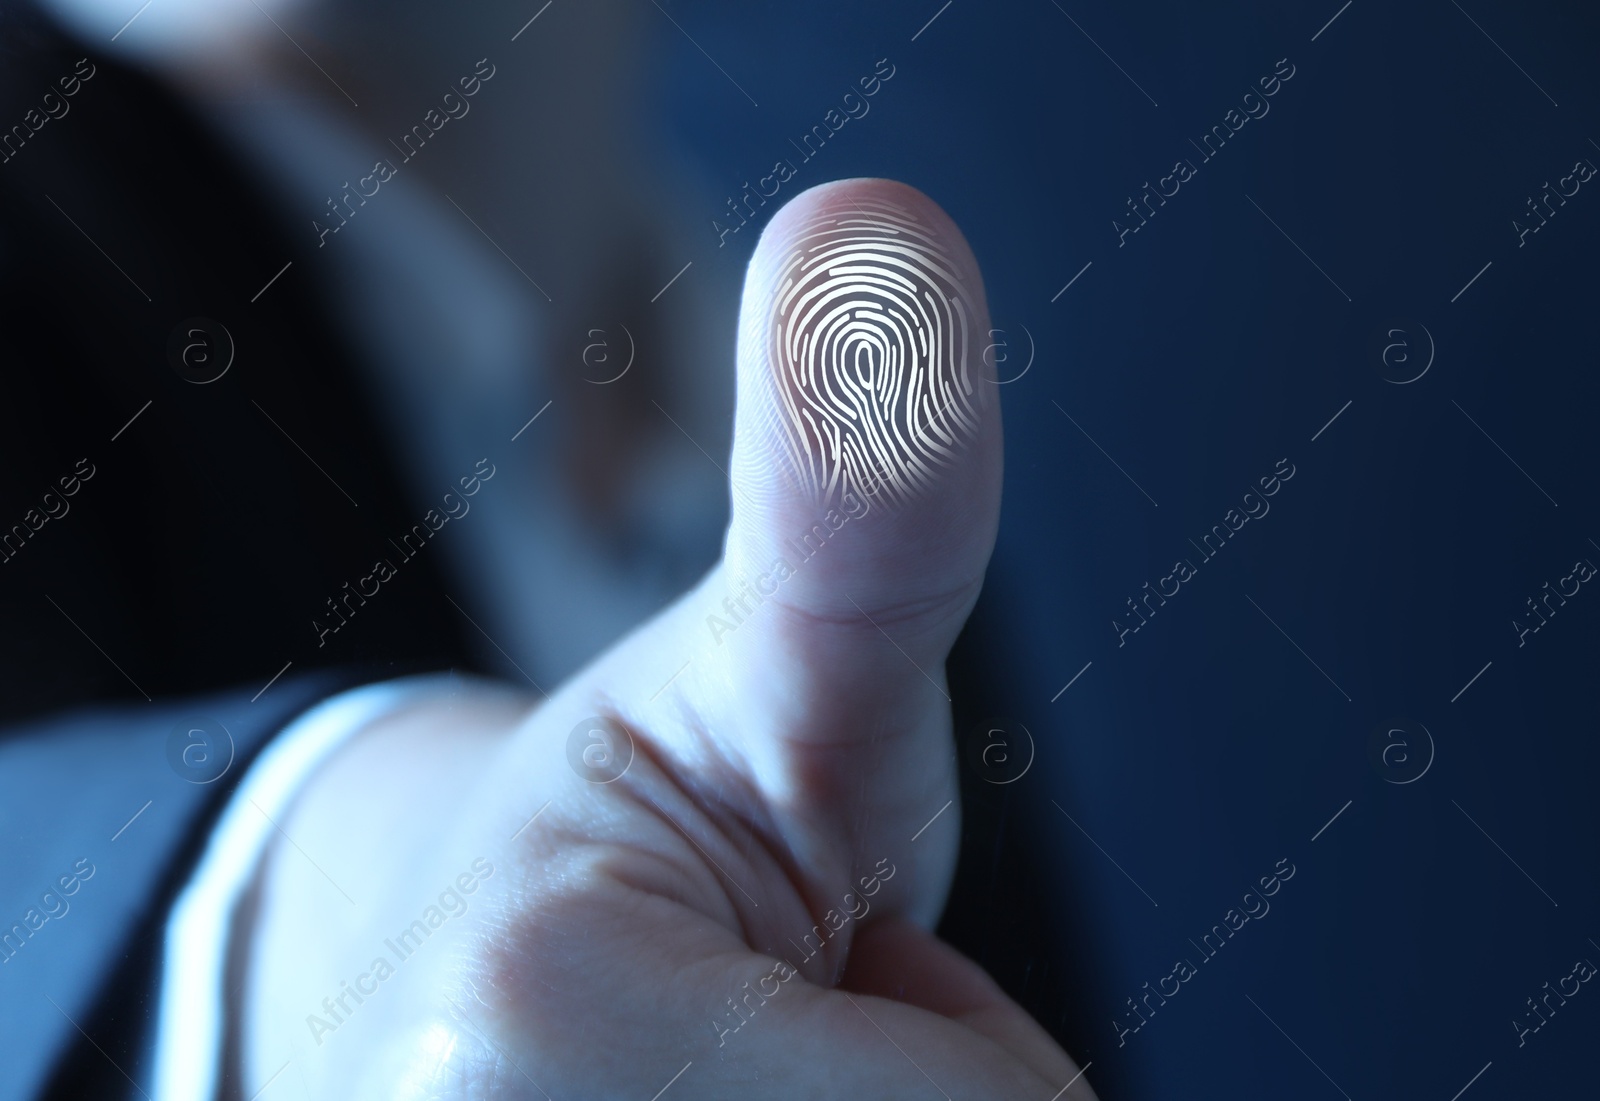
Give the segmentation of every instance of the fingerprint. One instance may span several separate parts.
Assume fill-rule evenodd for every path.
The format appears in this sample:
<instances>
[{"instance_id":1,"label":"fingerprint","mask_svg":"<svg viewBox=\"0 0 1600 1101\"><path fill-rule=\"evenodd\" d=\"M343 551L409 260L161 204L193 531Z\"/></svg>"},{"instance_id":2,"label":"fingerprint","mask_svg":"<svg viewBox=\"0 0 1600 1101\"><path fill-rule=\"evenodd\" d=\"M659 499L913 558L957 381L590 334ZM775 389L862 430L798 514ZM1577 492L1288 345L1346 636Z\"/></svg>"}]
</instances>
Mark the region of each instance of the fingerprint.
<instances>
[{"instance_id":1,"label":"fingerprint","mask_svg":"<svg viewBox=\"0 0 1600 1101\"><path fill-rule=\"evenodd\" d=\"M821 213L794 233L792 250L779 275L771 360L788 385L778 385L783 435L801 481L820 502L831 503L854 491L893 506L911 500L933 488L940 470L956 463L962 445L977 430L981 390L975 393L968 355L972 310L958 265L944 246L906 209L885 201L865 201L853 210Z\"/></svg>"}]
</instances>

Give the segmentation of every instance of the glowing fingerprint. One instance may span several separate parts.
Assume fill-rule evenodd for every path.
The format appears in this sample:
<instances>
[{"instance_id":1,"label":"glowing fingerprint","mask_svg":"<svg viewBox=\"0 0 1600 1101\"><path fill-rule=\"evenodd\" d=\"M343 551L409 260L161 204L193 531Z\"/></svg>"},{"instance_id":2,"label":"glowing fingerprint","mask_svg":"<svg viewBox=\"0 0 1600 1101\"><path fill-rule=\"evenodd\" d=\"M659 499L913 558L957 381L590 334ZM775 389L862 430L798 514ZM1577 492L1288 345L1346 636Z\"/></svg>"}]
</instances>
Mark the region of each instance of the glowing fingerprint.
<instances>
[{"instance_id":1,"label":"glowing fingerprint","mask_svg":"<svg viewBox=\"0 0 1600 1101\"><path fill-rule=\"evenodd\" d=\"M821 214L795 232L793 249L777 280L777 312L771 332L773 361L780 375L781 430L802 483L824 503L855 491L892 505L915 498L935 485L939 471L957 462L961 446L976 431L983 392L976 391L969 362L972 310L957 262L909 211L888 202L868 201L858 209Z\"/></svg>"}]
</instances>

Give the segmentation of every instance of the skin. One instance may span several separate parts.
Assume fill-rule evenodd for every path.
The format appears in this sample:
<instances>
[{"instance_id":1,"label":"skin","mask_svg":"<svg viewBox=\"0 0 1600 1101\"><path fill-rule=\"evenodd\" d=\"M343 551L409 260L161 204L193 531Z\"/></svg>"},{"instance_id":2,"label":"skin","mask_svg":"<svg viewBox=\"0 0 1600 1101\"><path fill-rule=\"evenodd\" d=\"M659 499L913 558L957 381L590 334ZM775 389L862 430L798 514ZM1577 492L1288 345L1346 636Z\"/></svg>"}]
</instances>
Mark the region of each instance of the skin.
<instances>
[{"instance_id":1,"label":"skin","mask_svg":"<svg viewBox=\"0 0 1600 1101\"><path fill-rule=\"evenodd\" d=\"M952 877L959 831L957 788L944 661L980 590L999 520L1002 432L997 388L977 376L978 428L938 476L937 492L850 518L759 605L748 597L737 627L714 638L706 617L730 615L724 604L822 516L788 468L773 416L779 373L768 360L776 273L799 228L818 214L884 199L911 211L968 272L974 365L989 325L977 265L956 226L923 194L888 180L848 180L807 190L774 216L749 267L741 309L731 520L722 561L694 588L543 702L479 685L373 723L316 774L282 825L297 846L279 845L262 869L253 934L241 942L245 1095L286 1062L312 1098L656 1098L751 1098L1094 1098L1071 1059L979 969L932 935ZM361 972L478 857L489 865L465 905L336 1026L314 1039L306 1017ZM568 765L568 733L597 715L628 731L634 758L622 777L601 785Z\"/></svg>"}]
</instances>

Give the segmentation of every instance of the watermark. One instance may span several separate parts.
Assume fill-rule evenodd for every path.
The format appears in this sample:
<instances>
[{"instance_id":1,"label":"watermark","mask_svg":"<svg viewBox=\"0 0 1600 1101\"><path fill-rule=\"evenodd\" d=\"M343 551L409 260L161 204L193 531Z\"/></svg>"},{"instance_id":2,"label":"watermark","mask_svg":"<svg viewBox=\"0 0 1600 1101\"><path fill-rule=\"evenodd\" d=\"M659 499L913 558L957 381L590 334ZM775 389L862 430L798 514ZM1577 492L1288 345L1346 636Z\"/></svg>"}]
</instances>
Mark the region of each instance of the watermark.
<instances>
[{"instance_id":1,"label":"watermark","mask_svg":"<svg viewBox=\"0 0 1600 1101\"><path fill-rule=\"evenodd\" d=\"M988 783L999 785L1009 784L1021 779L1029 770L1034 760L1035 748L1031 733L1023 724L1004 719L996 718L980 723L969 730L962 742L963 757L975 775Z\"/></svg>"},{"instance_id":2,"label":"watermark","mask_svg":"<svg viewBox=\"0 0 1600 1101\"><path fill-rule=\"evenodd\" d=\"M728 1036L738 1032L744 1025L754 1018L756 1011L779 993L783 984L798 974L794 967L780 959L768 973L758 978L755 989L751 989L749 981L744 982L741 987L745 992L737 1003L732 995L725 999L731 1011L722 1019L714 1018L711 1024L719 1039L719 1047L724 1046ZM724 1020L739 1022L729 1027L724 1024ZM773 984L769 992L764 985L769 982ZM758 999L757 1004L751 1005L752 996Z\"/></svg>"},{"instance_id":3,"label":"watermark","mask_svg":"<svg viewBox=\"0 0 1600 1101\"><path fill-rule=\"evenodd\" d=\"M228 771L234 757L234 744L230 733L223 724L213 718L196 716L184 719L171 729L165 742L165 756L171 772L189 783L204 784L214 782Z\"/></svg>"},{"instance_id":4,"label":"watermark","mask_svg":"<svg viewBox=\"0 0 1600 1101\"><path fill-rule=\"evenodd\" d=\"M401 154L401 164L405 164L419 154L424 146L453 119L463 118L471 110L467 99L481 90L482 83L495 76L496 68L485 58L478 61L472 74L458 79L459 94L453 89L442 96L441 107L430 107L421 122L413 126L399 142L389 141ZM357 180L354 192L359 201L353 201L351 184L347 180L343 183L339 200L330 197L326 200L327 214L332 216L325 227L314 217L312 227L318 234L319 248L324 247L329 233L338 233L369 199L377 196L382 186L400 171L389 159L375 161L371 173ZM372 183L370 192L365 186ZM336 217L338 224L331 224Z\"/></svg>"},{"instance_id":5,"label":"watermark","mask_svg":"<svg viewBox=\"0 0 1600 1101\"><path fill-rule=\"evenodd\" d=\"M34 135L43 129L51 120L64 118L71 109L67 100L79 91L83 83L91 79L98 71L87 58L77 60L72 74L58 78L59 93L54 90L44 93L41 101L42 111L37 107L28 109L22 122L11 127L10 131L0 135L0 163L8 163Z\"/></svg>"},{"instance_id":6,"label":"watermark","mask_svg":"<svg viewBox=\"0 0 1600 1101\"><path fill-rule=\"evenodd\" d=\"M634 747L631 735L625 726L617 720L603 717L590 717L579 722L569 733L566 745L566 754L569 766L579 776L590 783L605 784L613 782L625 773L634 759Z\"/></svg>"},{"instance_id":7,"label":"watermark","mask_svg":"<svg viewBox=\"0 0 1600 1101\"><path fill-rule=\"evenodd\" d=\"M865 117L870 110L868 99L896 74L896 68L885 58L876 62L873 73L859 78L856 87L844 93L839 106L828 109L822 120L802 136L800 142L790 141L800 155L800 164L806 164L837 133L851 120ZM796 164L784 157L774 163L771 173L758 179L753 190L748 180L744 183L738 200L731 196L726 199L727 213L716 217L729 217L731 223L725 227L713 217L712 228L717 234L720 248L725 246L728 235L738 233L768 200L777 196L785 184L798 173Z\"/></svg>"},{"instance_id":8,"label":"watermark","mask_svg":"<svg viewBox=\"0 0 1600 1101\"><path fill-rule=\"evenodd\" d=\"M1557 978L1554 990L1548 981L1542 984L1544 993L1525 999L1530 1010L1522 1016L1531 1023L1525 1025L1513 1019L1511 1023L1518 1036L1519 1042L1518 1047L1526 1046L1526 1036L1539 1032L1556 1014L1556 1010L1567 1005L1567 1000L1576 996L1582 989L1582 985L1595 976L1597 970L1588 959L1580 959L1574 963L1570 974Z\"/></svg>"},{"instance_id":9,"label":"watermark","mask_svg":"<svg viewBox=\"0 0 1600 1101\"><path fill-rule=\"evenodd\" d=\"M1385 335L1385 344L1379 355L1382 366L1381 377L1387 382L1397 385L1405 385L1418 381L1428 372L1434 362L1436 347L1431 332L1419 322L1407 322L1404 326L1388 328ZM1426 339L1426 352L1424 356L1421 341L1413 347L1411 334L1414 329L1420 329Z\"/></svg>"},{"instance_id":10,"label":"watermark","mask_svg":"<svg viewBox=\"0 0 1600 1101\"><path fill-rule=\"evenodd\" d=\"M1263 119L1270 111L1268 99L1295 75L1296 69L1285 57L1276 63L1273 74L1259 79L1260 93L1253 89L1243 94L1240 108L1230 108L1221 122L1200 138L1204 145L1188 139L1202 157L1201 164L1207 163L1253 119ZM1137 234L1148 222L1146 215L1153 218L1168 200L1179 194L1182 185L1190 181L1200 170L1188 158L1176 161L1169 175L1159 177L1153 189L1148 180L1144 182L1138 202L1131 196L1125 201L1129 211L1116 217L1126 218L1130 213L1139 223L1124 226L1114 218L1111 225L1118 237L1119 247L1125 247L1128 234Z\"/></svg>"},{"instance_id":11,"label":"watermark","mask_svg":"<svg viewBox=\"0 0 1600 1101\"><path fill-rule=\"evenodd\" d=\"M756 1016L757 1011L781 991L782 985L798 974L798 967L821 952L824 946L853 920L859 922L870 912L870 903L865 900L879 892L883 883L893 878L897 868L891 863L886 874L882 867L889 859L881 858L877 862L872 875L859 878L859 891L846 893L842 901L843 910L835 908L827 911L820 924L814 925L798 945L790 938L789 943L801 954L799 962L780 959L768 973L758 979L755 988L746 980L735 993L745 992L736 1000L732 995L725 998L730 1012L713 1017L711 1025L719 1040L718 1047L725 1046L728 1036L738 1032ZM769 993L762 985L770 980L774 988Z\"/></svg>"},{"instance_id":12,"label":"watermark","mask_svg":"<svg viewBox=\"0 0 1600 1101\"><path fill-rule=\"evenodd\" d=\"M14 524L0 535L0 565L6 564L20 552L24 545L50 521L63 519L71 510L66 498L76 495L83 483L95 476L96 468L86 457L77 461L72 471L59 477L56 486L42 494L39 508L29 508L19 523Z\"/></svg>"},{"instance_id":13,"label":"watermark","mask_svg":"<svg viewBox=\"0 0 1600 1101\"><path fill-rule=\"evenodd\" d=\"M1368 739L1368 760L1374 772L1386 782L1398 785L1409 784L1421 779L1432 766L1436 748L1430 731L1420 723L1399 720L1383 723L1373 729Z\"/></svg>"},{"instance_id":14,"label":"watermark","mask_svg":"<svg viewBox=\"0 0 1600 1101\"><path fill-rule=\"evenodd\" d=\"M1531 616L1526 617L1529 625L1525 626L1514 617L1510 623L1517 634L1519 649L1526 645L1528 635L1538 633L1567 601L1581 592L1581 586L1595 576L1596 568L1589 559L1577 560L1568 574L1559 578L1554 588L1547 579L1542 585L1538 601L1528 597L1526 604Z\"/></svg>"},{"instance_id":15,"label":"watermark","mask_svg":"<svg viewBox=\"0 0 1600 1101\"><path fill-rule=\"evenodd\" d=\"M390 539L401 565L416 557L434 535L453 519L462 519L472 508L466 500L481 490L482 483L491 479L498 469L486 458L478 461L472 473L457 480L461 491L447 491L442 498L443 512L430 508L421 521L401 536L399 542ZM342 584L343 592L326 600L327 609L339 621L325 626L314 617L310 620L319 640L319 648L325 645L327 636L339 632L368 600L381 592L383 585L398 575L399 570L394 561L386 557L374 562L371 572L357 579L355 588L347 581Z\"/></svg>"},{"instance_id":16,"label":"watermark","mask_svg":"<svg viewBox=\"0 0 1600 1101\"><path fill-rule=\"evenodd\" d=\"M356 975L352 981L341 981L339 991L323 999L320 1013L307 1014L306 1022L312 1037L318 1046L324 1044L324 1037L345 1024L366 1001L377 993L381 985L396 973L399 966L414 955L431 936L448 922L465 914L469 908L466 898L495 873L492 864L484 857L473 859L468 870L455 877L437 897L437 901L426 906L419 916L395 936L383 941L389 955L377 954L366 970Z\"/></svg>"},{"instance_id":17,"label":"watermark","mask_svg":"<svg viewBox=\"0 0 1600 1101\"><path fill-rule=\"evenodd\" d=\"M768 598L776 594L782 584L791 579L801 566L812 558L851 520L863 517L870 509L870 499L864 499L848 489L842 496L839 509L829 509L823 517L804 532L781 543L779 556L756 579L743 578L722 603L723 614L711 613L705 619L713 642L721 645L724 636L742 626Z\"/></svg>"},{"instance_id":18,"label":"watermark","mask_svg":"<svg viewBox=\"0 0 1600 1101\"><path fill-rule=\"evenodd\" d=\"M0 964L8 963L24 945L43 929L48 922L63 919L71 909L67 898L77 893L84 882L93 877L97 868L86 858L79 858L66 874L58 877L52 886L42 893L39 905L28 909L21 920L0 934Z\"/></svg>"},{"instance_id":19,"label":"watermark","mask_svg":"<svg viewBox=\"0 0 1600 1101\"><path fill-rule=\"evenodd\" d=\"M1012 377L1003 379L998 377L1003 364L1010 364L1012 353L1007 331L1003 329L989 329L989 342L981 355L982 362L996 377L983 380L999 386L1017 381L1026 375L1034 362L1036 347L1032 333L1023 325L1021 330L1027 338L1027 352L1026 361ZM1008 373L1011 368L1007 366Z\"/></svg>"},{"instance_id":20,"label":"watermark","mask_svg":"<svg viewBox=\"0 0 1600 1101\"><path fill-rule=\"evenodd\" d=\"M1559 208L1566 206L1566 200L1578 194L1582 184L1589 181L1597 171L1591 162L1581 159L1576 162L1568 175L1559 177L1554 189L1547 179L1542 186L1542 192L1537 203L1531 195L1525 200L1529 211L1516 216L1526 219L1528 223L1525 227L1514 216L1511 226L1518 236L1519 248L1525 247L1529 233L1537 233L1559 212ZM1537 218L1539 223L1533 224L1533 218Z\"/></svg>"},{"instance_id":21,"label":"watermark","mask_svg":"<svg viewBox=\"0 0 1600 1101\"><path fill-rule=\"evenodd\" d=\"M193 384L204 385L215 381L227 373L234 359L235 347L231 334L222 323L205 317L191 317L176 325L169 335L167 346L168 363L180 377Z\"/></svg>"},{"instance_id":22,"label":"watermark","mask_svg":"<svg viewBox=\"0 0 1600 1101\"><path fill-rule=\"evenodd\" d=\"M1270 912L1271 906L1265 899L1275 895L1296 872L1296 867L1283 858L1278 860L1271 875L1260 877L1257 887L1244 893L1240 908L1230 908L1221 921L1202 936L1200 943L1190 942L1199 955L1202 966L1214 958L1225 945L1252 920L1261 920ZM1154 990L1148 981L1143 984L1144 993L1126 998L1130 1012L1124 1015L1128 1024L1113 1018L1113 1026L1119 1038L1119 1048L1125 1045L1127 1036L1139 1032L1168 1000L1177 996L1200 971L1186 955L1174 963L1170 973L1157 979ZM1166 982L1174 984L1168 990Z\"/></svg>"},{"instance_id":23,"label":"watermark","mask_svg":"<svg viewBox=\"0 0 1600 1101\"><path fill-rule=\"evenodd\" d=\"M1276 463L1272 474L1259 478L1256 486L1244 494L1241 501L1242 511L1238 508L1229 508L1219 524L1215 524L1197 543L1191 538L1190 542L1201 555L1201 565L1213 559L1234 535L1252 520L1263 520L1272 508L1266 499L1277 493L1296 473L1296 467L1285 457ZM1154 587L1148 580L1143 584L1142 605L1129 597L1125 603L1139 622L1127 627L1114 618L1111 623L1117 635L1119 648L1125 646L1127 635L1138 633L1167 601L1182 592L1182 586L1192 580L1199 572L1193 559L1175 561L1170 573L1160 578Z\"/></svg>"},{"instance_id":24,"label":"watermark","mask_svg":"<svg viewBox=\"0 0 1600 1101\"><path fill-rule=\"evenodd\" d=\"M583 375L584 381L596 385L608 385L619 380L627 374L633 364L636 352L636 345L630 330L624 325L618 325L627 340L627 358L619 370L615 365L612 346L609 341L609 331L603 328L592 328L587 331L586 337L589 342L583 349L580 358L586 371L609 377L593 378Z\"/></svg>"}]
</instances>

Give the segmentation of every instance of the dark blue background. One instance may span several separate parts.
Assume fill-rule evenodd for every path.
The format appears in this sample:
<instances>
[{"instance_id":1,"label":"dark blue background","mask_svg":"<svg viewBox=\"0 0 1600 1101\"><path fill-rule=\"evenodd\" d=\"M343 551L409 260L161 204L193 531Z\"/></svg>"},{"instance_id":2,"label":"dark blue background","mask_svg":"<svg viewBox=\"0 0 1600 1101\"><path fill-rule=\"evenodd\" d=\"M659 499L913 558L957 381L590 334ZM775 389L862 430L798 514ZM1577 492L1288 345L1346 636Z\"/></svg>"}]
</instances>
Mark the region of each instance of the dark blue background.
<instances>
[{"instance_id":1,"label":"dark blue background","mask_svg":"<svg viewBox=\"0 0 1600 1101\"><path fill-rule=\"evenodd\" d=\"M1595 19L1582 5L1474 5L1420 4L1354 3L1313 42L1340 4L1065 6L1082 30L1048 0L992 6L957 0L911 42L938 5L813 4L754 12L683 2L670 9L727 78L662 18L650 85L672 89L655 121L708 164L703 262L741 267L755 242L754 224L719 248L709 219L817 121L881 57L896 74L787 187L854 175L899 177L941 201L964 229L983 268L994 322L1014 345L1030 331L1039 351L1030 373L1004 389L1008 469L1002 532L983 605L963 648L996 673L978 704L1031 730L1038 759L1024 779L1003 788L969 783L967 857L948 924L1065 1043L1104 1097L1436 1097L1446 1101L1491 1063L1467 1095L1580 1095L1591 1078L1600 996L1587 986L1521 1047L1511 1022L1581 957L1597 961L1594 665L1600 602L1586 587L1520 648L1512 619L1531 625L1524 603L1595 548L1595 256L1600 180L1585 187L1520 248L1512 220L1581 158L1596 163ZM1297 473L1213 561L1202 562L1191 546L1285 456ZM1389 783L1368 759L1373 732L1427 728L1437 747L1431 768L1413 784ZM1190 946L1285 856L1295 875L1210 963ZM1191 147L1283 57L1296 73L1208 164ZM1200 172L1121 248L1111 220L1181 157ZM1119 1048L1125 1001L1186 956L1201 972ZM1112 618L1134 625L1123 601L1191 557L1199 574L1120 648ZM1437 343L1433 367L1414 384L1386 382L1382 353L1397 326L1414 346Z\"/></svg>"}]
</instances>

